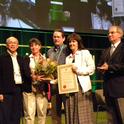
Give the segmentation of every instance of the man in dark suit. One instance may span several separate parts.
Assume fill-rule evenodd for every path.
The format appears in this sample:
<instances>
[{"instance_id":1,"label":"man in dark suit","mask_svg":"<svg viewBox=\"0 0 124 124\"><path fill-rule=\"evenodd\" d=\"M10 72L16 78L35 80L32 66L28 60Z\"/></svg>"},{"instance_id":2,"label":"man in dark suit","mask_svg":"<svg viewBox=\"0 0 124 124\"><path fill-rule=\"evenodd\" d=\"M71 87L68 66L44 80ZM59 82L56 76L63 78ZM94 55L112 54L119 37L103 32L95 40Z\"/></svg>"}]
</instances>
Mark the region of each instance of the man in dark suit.
<instances>
[{"instance_id":1,"label":"man in dark suit","mask_svg":"<svg viewBox=\"0 0 124 124\"><path fill-rule=\"evenodd\" d=\"M120 99L123 99L124 101L124 45L121 40L121 39L123 36L123 30L121 27L117 26L113 26L109 28L108 36L109 40L111 43L111 47L108 48L104 50L100 60L98 69L103 73L104 82L103 84L103 88L106 101L108 107L108 111L111 116L112 116L112 121L114 122L109 122L109 124L123 124L123 120L122 118L124 115L122 114L122 110L119 105L120 103Z\"/></svg>"},{"instance_id":2,"label":"man in dark suit","mask_svg":"<svg viewBox=\"0 0 124 124\"><path fill-rule=\"evenodd\" d=\"M29 65L29 60L25 58L25 59L17 55L18 44L18 40L14 37L8 37L6 41L6 45L7 49L6 53L0 56L0 116L1 114L0 124L20 124L20 120L22 109L22 94L23 90L29 92L31 91L31 81Z\"/></svg>"}]
</instances>

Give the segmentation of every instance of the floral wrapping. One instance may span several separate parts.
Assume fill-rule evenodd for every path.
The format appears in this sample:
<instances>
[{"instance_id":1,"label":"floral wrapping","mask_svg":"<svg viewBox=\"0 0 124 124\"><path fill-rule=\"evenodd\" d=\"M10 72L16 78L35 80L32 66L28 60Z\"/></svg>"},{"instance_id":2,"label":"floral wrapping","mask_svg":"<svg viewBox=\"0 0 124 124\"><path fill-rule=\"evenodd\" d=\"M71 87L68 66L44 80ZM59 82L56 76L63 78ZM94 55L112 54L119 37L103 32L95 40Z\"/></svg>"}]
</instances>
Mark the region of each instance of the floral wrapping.
<instances>
[{"instance_id":1,"label":"floral wrapping","mask_svg":"<svg viewBox=\"0 0 124 124\"><path fill-rule=\"evenodd\" d=\"M35 74L38 75L36 74L40 75L44 75L45 78L46 76L46 80L48 78L53 79L57 78L57 62L50 59L43 59L43 60L36 64L35 69Z\"/></svg>"},{"instance_id":2,"label":"floral wrapping","mask_svg":"<svg viewBox=\"0 0 124 124\"><path fill-rule=\"evenodd\" d=\"M44 92L48 92L48 85L49 81L57 78L57 62L50 59L44 59L40 61L36 64L35 69L35 75L42 75L43 76L45 80L41 81L37 81L36 85L35 83L34 86L36 88L37 92L43 93Z\"/></svg>"}]
</instances>

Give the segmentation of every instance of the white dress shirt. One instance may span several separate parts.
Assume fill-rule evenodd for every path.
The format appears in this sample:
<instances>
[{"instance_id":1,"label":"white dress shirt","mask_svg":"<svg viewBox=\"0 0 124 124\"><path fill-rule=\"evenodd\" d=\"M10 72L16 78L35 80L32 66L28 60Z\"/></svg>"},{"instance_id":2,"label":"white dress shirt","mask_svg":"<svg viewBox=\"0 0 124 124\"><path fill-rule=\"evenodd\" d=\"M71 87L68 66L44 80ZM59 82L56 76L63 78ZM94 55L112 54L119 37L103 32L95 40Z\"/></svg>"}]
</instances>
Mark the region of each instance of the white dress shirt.
<instances>
[{"instance_id":1,"label":"white dress shirt","mask_svg":"<svg viewBox=\"0 0 124 124\"><path fill-rule=\"evenodd\" d=\"M8 52L10 55L11 56L13 65L14 75L15 84L22 84L22 79L20 71L20 69L17 59L17 53L15 53L13 54L8 51Z\"/></svg>"}]
</instances>

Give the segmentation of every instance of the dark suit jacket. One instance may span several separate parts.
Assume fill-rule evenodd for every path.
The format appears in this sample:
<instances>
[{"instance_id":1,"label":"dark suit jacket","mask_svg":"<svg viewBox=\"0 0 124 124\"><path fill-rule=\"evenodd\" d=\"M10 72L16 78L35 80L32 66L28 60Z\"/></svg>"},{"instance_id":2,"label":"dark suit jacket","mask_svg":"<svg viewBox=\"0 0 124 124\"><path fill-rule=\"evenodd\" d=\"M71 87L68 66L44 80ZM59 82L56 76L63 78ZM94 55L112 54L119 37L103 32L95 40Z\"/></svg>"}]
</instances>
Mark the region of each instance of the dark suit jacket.
<instances>
[{"instance_id":1,"label":"dark suit jacket","mask_svg":"<svg viewBox=\"0 0 124 124\"><path fill-rule=\"evenodd\" d=\"M4 53L6 54L0 56L0 93L4 94L8 94L16 92L16 87L14 79L14 74L12 73L14 73L12 61L11 57L8 53ZM17 56L17 60L19 64L22 78L23 83L20 86L21 90L23 91L30 92L31 90L31 76L30 76L31 74L29 66L29 62L28 58L24 58L19 56Z\"/></svg>"},{"instance_id":2,"label":"dark suit jacket","mask_svg":"<svg viewBox=\"0 0 124 124\"><path fill-rule=\"evenodd\" d=\"M112 56L110 58L110 48L108 48L104 50L102 55L98 66L100 66L105 62L107 62L109 66L109 67L108 71L104 73L104 81L103 85L104 91L105 96L107 92L107 95L109 95L113 97L124 97L124 44L122 43L121 42L115 50Z\"/></svg>"}]
</instances>

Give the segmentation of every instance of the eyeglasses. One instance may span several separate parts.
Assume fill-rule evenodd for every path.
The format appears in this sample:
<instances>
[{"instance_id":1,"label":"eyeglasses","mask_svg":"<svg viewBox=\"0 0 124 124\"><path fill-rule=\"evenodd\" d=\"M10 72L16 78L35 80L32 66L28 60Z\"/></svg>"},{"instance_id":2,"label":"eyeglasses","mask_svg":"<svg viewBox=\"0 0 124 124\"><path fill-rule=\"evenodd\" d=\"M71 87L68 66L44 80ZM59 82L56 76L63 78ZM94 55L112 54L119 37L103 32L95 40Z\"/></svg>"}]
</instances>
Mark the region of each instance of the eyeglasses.
<instances>
[{"instance_id":1,"label":"eyeglasses","mask_svg":"<svg viewBox=\"0 0 124 124\"><path fill-rule=\"evenodd\" d=\"M114 34L119 32L113 31L107 33L110 34Z\"/></svg>"}]
</instances>

